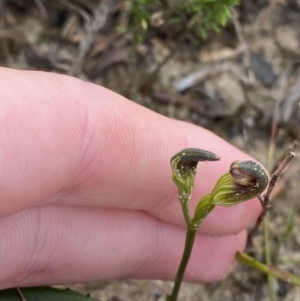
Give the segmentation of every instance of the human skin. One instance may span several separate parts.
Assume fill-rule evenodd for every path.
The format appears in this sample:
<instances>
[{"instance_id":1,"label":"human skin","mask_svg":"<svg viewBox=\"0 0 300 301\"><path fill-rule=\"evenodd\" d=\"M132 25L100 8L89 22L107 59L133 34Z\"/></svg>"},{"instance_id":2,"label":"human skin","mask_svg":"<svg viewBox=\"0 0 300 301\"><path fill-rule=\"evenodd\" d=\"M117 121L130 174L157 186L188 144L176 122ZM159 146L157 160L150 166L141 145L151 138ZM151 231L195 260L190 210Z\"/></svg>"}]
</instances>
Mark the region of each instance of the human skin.
<instances>
[{"instance_id":1,"label":"human skin","mask_svg":"<svg viewBox=\"0 0 300 301\"><path fill-rule=\"evenodd\" d=\"M215 153L221 157L220 161L200 163L191 202L191 209L204 194L209 193L218 178L227 171L234 160L248 160L248 156L207 130L191 124L170 119L153 112L105 88L70 77L50 73L22 71L0 68L0 185L1 189L0 208L0 288L53 284L67 284L117 278L147 278L174 279L182 255L185 237L185 226L175 184L171 180L170 158L179 151L188 147L201 148ZM185 281L198 282L216 281L224 277L233 268L235 252L244 248L246 237L245 229L256 219L260 212L259 200L252 200L230 208L216 208L201 225L185 275Z\"/></svg>"}]
</instances>

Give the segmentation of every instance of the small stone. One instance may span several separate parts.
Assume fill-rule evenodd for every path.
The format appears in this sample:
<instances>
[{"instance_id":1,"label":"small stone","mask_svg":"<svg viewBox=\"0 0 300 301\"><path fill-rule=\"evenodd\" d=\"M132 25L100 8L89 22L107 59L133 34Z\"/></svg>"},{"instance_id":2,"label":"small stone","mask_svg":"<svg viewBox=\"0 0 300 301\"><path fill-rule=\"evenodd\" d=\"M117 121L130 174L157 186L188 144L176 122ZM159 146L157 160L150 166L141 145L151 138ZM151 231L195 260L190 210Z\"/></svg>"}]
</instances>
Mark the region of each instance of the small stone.
<instances>
[{"instance_id":1,"label":"small stone","mask_svg":"<svg viewBox=\"0 0 300 301\"><path fill-rule=\"evenodd\" d=\"M250 59L250 65L255 75L265 87L271 88L274 85L278 78L278 76L273 70L273 68L271 64L264 59L261 55L257 54L253 54Z\"/></svg>"},{"instance_id":2,"label":"small stone","mask_svg":"<svg viewBox=\"0 0 300 301\"><path fill-rule=\"evenodd\" d=\"M275 34L276 39L279 45L284 49L295 52L299 51L300 42L299 44L298 30L288 25L283 25L279 27L278 27Z\"/></svg>"},{"instance_id":3,"label":"small stone","mask_svg":"<svg viewBox=\"0 0 300 301\"><path fill-rule=\"evenodd\" d=\"M150 22L151 26L155 27L159 27L163 25L164 24L163 13L162 11L158 11L158 12L153 13L150 18Z\"/></svg>"},{"instance_id":4,"label":"small stone","mask_svg":"<svg viewBox=\"0 0 300 301\"><path fill-rule=\"evenodd\" d=\"M223 101L223 106L224 104L223 110L229 115L234 114L245 102L244 92L238 79L233 76L234 75L227 73L225 73L215 79L214 81L215 87Z\"/></svg>"}]
</instances>

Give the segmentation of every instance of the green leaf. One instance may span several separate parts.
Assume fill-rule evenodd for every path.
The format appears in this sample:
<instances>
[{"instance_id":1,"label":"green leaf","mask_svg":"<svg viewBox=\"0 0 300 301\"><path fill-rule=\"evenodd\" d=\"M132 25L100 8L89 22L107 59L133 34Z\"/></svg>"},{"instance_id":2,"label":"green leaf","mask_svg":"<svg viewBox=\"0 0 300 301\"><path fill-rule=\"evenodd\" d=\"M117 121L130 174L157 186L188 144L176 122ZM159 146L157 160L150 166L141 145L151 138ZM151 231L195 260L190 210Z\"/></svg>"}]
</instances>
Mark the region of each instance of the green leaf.
<instances>
[{"instance_id":1,"label":"green leaf","mask_svg":"<svg viewBox=\"0 0 300 301\"><path fill-rule=\"evenodd\" d=\"M212 196L209 194L205 196L199 201L195 210L194 216L191 222L191 224L194 228L198 228L202 222L207 216L215 207L215 206L212 201Z\"/></svg>"},{"instance_id":2,"label":"green leaf","mask_svg":"<svg viewBox=\"0 0 300 301\"><path fill-rule=\"evenodd\" d=\"M174 24L182 22L182 19L179 17L172 17L167 21L171 24Z\"/></svg>"},{"instance_id":3,"label":"green leaf","mask_svg":"<svg viewBox=\"0 0 300 301\"><path fill-rule=\"evenodd\" d=\"M82 295L70 289L61 289L49 287L31 287L29 288L21 288L20 290L22 294L26 301L99 301L99 300ZM22 301L21 297L16 288L12 289L0 290L0 301Z\"/></svg>"},{"instance_id":4,"label":"green leaf","mask_svg":"<svg viewBox=\"0 0 300 301\"><path fill-rule=\"evenodd\" d=\"M208 35L207 33L203 28L199 27L199 31L201 36L204 40L207 39Z\"/></svg>"},{"instance_id":5,"label":"green leaf","mask_svg":"<svg viewBox=\"0 0 300 301\"><path fill-rule=\"evenodd\" d=\"M287 221L286 221L284 230L279 239L279 240L274 249L272 256L274 260L274 262L277 262L278 260L278 255L282 246L285 244L289 237L291 235L295 225L295 220L296 212L294 208L292 208L288 216Z\"/></svg>"},{"instance_id":6,"label":"green leaf","mask_svg":"<svg viewBox=\"0 0 300 301\"><path fill-rule=\"evenodd\" d=\"M143 29L143 30L147 30L148 26L147 20L146 19L142 19L141 21L141 25Z\"/></svg>"}]
</instances>

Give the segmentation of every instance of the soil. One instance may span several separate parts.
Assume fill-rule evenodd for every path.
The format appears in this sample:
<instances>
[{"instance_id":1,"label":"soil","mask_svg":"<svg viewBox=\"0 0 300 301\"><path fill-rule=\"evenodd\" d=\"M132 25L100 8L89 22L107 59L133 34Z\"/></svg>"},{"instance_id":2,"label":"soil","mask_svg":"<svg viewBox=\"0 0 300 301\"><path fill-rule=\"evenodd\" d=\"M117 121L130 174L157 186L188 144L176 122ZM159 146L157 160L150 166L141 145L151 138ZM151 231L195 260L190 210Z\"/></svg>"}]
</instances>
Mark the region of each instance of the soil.
<instances>
[{"instance_id":1,"label":"soil","mask_svg":"<svg viewBox=\"0 0 300 301\"><path fill-rule=\"evenodd\" d=\"M173 5L165 5L163 12L152 8L149 28L144 34L141 28L131 25L131 16L123 1L84 1L0 0L0 65L18 69L39 70L68 74L109 88L150 109L170 117L191 122L209 129L252 156L267 166L271 166L299 135L300 65L300 2L296 0L267 0L243 1L233 11L233 18L220 33L209 32L209 38L204 40L191 28L187 29L184 25L170 25L167 20ZM300 164L296 157L282 176L275 190L270 213L271 245L276 246L286 229L291 212L295 213L291 223L292 230L279 252L279 266L300 276L300 256L298 251L300 246L300 205L299 198ZM269 300L266 276L252 269L239 265L231 275L218 283L206 284L183 284L179 300L191 301L244 300ZM121 280L73 286L73 288L102 300L121 301L164 300L164 295L170 292L173 283L159 280L150 281L140 280ZM275 280L277 300L300 300L300 288ZM263 235L260 229L246 251L257 259L263 259ZM274 157L269 150L270 145L275 147Z\"/></svg>"}]
</instances>

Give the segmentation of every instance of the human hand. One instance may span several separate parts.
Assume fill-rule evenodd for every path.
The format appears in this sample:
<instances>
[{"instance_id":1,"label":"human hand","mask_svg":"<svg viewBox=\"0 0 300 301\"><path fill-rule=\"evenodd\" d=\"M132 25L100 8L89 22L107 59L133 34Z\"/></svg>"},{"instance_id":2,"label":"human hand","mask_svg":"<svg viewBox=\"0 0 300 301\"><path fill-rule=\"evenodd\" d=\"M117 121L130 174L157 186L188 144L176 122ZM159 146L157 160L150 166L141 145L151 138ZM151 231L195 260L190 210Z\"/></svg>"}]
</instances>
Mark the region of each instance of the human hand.
<instances>
[{"instance_id":1,"label":"human hand","mask_svg":"<svg viewBox=\"0 0 300 301\"><path fill-rule=\"evenodd\" d=\"M191 202L192 209L204 194L209 193L220 175L228 171L233 160L250 158L208 131L194 125L169 119L140 106L104 88L69 77L50 73L18 71L0 68L0 142L0 185L1 189L0 212L0 258L0 288L52 284L66 284L124 277L174 279L183 250L185 235L185 226L175 184L171 180L170 158L183 148L192 147L201 148L215 153L221 157L220 161L200 164ZM184 279L195 282L215 281L225 276L233 266L236 251L244 249L246 237L245 229L256 219L260 212L260 205L256 199L230 208L217 207L201 226Z\"/></svg>"}]
</instances>

